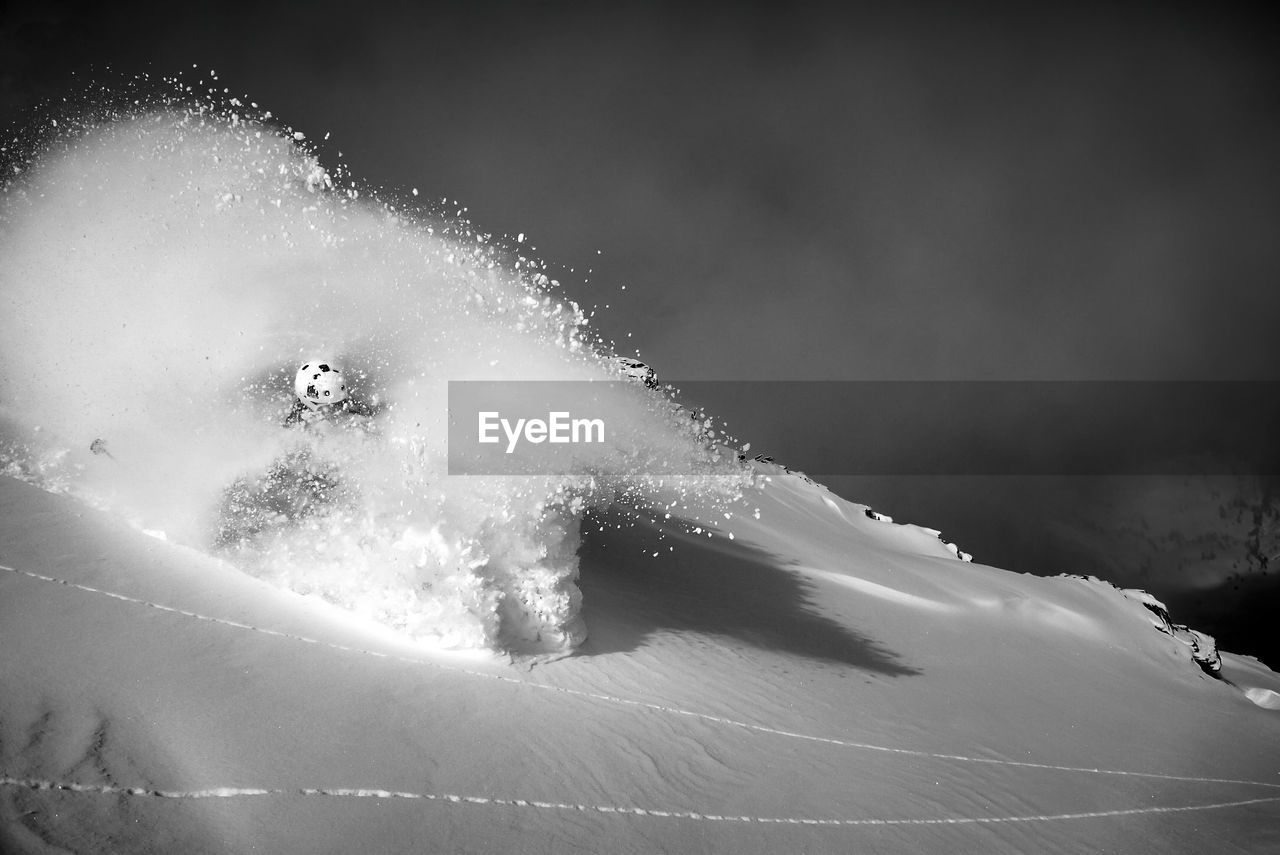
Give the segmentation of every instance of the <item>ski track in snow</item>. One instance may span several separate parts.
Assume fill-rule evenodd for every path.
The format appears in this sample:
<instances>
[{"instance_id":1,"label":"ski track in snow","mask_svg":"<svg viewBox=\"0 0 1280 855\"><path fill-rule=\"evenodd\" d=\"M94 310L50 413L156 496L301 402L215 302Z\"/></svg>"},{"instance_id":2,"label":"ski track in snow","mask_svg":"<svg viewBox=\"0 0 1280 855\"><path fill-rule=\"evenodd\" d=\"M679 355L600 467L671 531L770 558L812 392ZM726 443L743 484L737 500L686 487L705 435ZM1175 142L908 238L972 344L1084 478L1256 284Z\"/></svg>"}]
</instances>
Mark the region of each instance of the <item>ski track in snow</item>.
<instances>
[{"instance_id":1,"label":"ski track in snow","mask_svg":"<svg viewBox=\"0 0 1280 855\"><path fill-rule=\"evenodd\" d=\"M37 790L170 799L196 799L275 796L325 796L329 797L418 800L433 802L715 822L841 827L870 826L910 826L1027 823L1204 811L1280 802L1280 796L1178 806L1156 806L1098 811L1014 816L915 818L836 818L762 817L709 814L688 810L665 810L623 806L575 804L481 796L405 792L368 788L322 788L272 789L228 787L188 791L174 791L107 785L91 785L0 776L0 786L14 786ZM1280 789L1278 783L1048 764L932 752L871 744L795 732L644 701L555 686L331 642L211 616L0 564L1 571L199 620L350 653L432 667L444 671L540 689L588 699L677 715L760 733L863 750L930 759L1061 772L1131 777L1193 783L1240 785Z\"/></svg>"},{"instance_id":2,"label":"ski track in snow","mask_svg":"<svg viewBox=\"0 0 1280 855\"><path fill-rule=\"evenodd\" d=\"M431 794L363 788L285 789L237 788L228 787L188 791L155 790L105 785L89 785L0 777L0 786L17 786L39 791L53 790L93 794L183 800L269 796L282 797L289 796L416 800L442 803L564 811L714 822L846 827L861 826L912 826L1023 823L1203 811L1280 802L1280 796L1184 806L1163 806L1068 813L1001 817L882 818L834 819L791 817L765 817L711 814L679 810L664 810L624 806L579 804L452 794Z\"/></svg>"}]
</instances>

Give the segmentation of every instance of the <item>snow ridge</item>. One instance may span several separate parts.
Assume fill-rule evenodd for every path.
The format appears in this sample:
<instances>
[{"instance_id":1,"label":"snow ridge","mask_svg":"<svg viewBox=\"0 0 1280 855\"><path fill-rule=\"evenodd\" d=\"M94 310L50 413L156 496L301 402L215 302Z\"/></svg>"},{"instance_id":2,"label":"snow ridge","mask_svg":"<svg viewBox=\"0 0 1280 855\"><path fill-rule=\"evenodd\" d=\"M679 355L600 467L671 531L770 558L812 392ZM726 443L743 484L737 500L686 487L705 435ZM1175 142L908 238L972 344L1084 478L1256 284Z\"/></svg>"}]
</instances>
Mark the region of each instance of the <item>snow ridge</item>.
<instances>
[{"instance_id":1,"label":"snow ridge","mask_svg":"<svg viewBox=\"0 0 1280 855\"><path fill-rule=\"evenodd\" d=\"M1182 775L1091 767L1082 767L935 752L867 743L788 730L646 701L558 686L449 665L424 659L365 649L244 623L231 619L209 616L1 564L0 570L14 574L202 621L356 654L433 668L458 674L551 691L570 696L695 719L710 723L786 738L832 745L844 748L958 763L990 765L1066 773L1117 776L1204 784L1254 786L1280 790L1280 783L1249 780ZM1223 807L1254 802L1241 802L1218 805ZM1123 815L1104 812L1090 816ZM1065 814L1060 819L1087 815Z\"/></svg>"}]
</instances>

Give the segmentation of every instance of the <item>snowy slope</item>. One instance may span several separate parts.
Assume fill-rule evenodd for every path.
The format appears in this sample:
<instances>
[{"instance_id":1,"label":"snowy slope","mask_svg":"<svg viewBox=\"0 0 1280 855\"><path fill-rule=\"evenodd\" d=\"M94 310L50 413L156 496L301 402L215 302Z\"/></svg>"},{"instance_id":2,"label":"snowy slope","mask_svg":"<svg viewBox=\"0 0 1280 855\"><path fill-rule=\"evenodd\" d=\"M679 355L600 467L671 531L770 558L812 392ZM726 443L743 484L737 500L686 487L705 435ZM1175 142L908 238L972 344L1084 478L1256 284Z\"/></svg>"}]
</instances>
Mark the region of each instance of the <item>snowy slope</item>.
<instances>
[{"instance_id":1,"label":"snowy slope","mask_svg":"<svg viewBox=\"0 0 1280 855\"><path fill-rule=\"evenodd\" d=\"M431 652L312 600L265 585L201 554L152 539L71 499L4 478L0 486L0 803L3 852L836 852L1206 852L1280 852L1280 710L1264 708L1280 677L1251 661L1225 655L1224 680L1212 679L1193 663L1186 645L1156 630L1141 603L1099 583L1018 575L959 561L928 530L878 521L819 487L773 469L773 479L706 537L673 520L586 527L581 574L590 639L576 656L531 667L490 655ZM680 513L705 525L714 509L689 506Z\"/></svg>"}]
</instances>

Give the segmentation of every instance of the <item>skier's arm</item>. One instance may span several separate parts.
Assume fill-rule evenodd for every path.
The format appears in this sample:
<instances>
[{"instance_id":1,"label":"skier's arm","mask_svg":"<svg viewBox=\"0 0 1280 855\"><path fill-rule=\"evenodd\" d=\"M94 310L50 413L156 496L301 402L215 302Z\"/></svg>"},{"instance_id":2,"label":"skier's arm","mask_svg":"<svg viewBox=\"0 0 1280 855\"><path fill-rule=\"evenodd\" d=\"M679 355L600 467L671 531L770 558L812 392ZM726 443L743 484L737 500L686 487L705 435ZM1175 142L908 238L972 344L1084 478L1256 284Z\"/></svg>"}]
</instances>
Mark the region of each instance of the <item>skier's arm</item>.
<instances>
[{"instance_id":1,"label":"skier's arm","mask_svg":"<svg viewBox=\"0 0 1280 855\"><path fill-rule=\"evenodd\" d=\"M289 427L304 423L303 414L308 411L303 403L299 400L295 399L292 407L282 422L282 426Z\"/></svg>"}]
</instances>

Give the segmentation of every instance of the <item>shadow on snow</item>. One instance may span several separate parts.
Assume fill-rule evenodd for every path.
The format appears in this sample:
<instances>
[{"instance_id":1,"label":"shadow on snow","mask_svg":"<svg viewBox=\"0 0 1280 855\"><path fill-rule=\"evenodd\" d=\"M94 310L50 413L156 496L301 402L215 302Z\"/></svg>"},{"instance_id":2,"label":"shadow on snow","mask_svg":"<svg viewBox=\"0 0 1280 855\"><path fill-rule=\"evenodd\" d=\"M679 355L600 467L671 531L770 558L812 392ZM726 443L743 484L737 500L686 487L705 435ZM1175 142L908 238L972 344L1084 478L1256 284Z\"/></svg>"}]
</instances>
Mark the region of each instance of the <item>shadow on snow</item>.
<instances>
[{"instance_id":1,"label":"shadow on snow","mask_svg":"<svg viewBox=\"0 0 1280 855\"><path fill-rule=\"evenodd\" d=\"M808 596L813 587L786 566L785 560L757 547L717 537L696 536L657 521L610 512L584 522L580 581L589 636L578 655L600 655L638 649L660 632L696 633L767 650L793 654L890 676L915 676L923 672L902 663L896 653L817 610Z\"/></svg>"}]
</instances>

